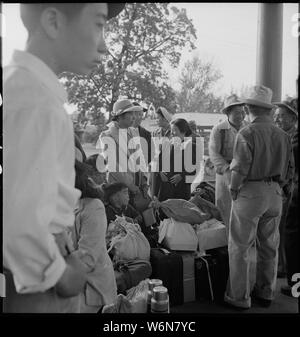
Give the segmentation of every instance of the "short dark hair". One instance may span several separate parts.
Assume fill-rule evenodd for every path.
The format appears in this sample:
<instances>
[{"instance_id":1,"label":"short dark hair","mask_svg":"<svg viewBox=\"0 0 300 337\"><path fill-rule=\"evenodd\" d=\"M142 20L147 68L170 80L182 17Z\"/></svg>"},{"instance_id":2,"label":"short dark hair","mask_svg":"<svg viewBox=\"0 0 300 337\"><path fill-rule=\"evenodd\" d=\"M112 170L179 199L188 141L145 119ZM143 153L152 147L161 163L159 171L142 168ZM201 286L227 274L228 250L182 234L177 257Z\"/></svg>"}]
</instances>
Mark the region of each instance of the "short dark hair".
<instances>
[{"instance_id":1,"label":"short dark hair","mask_svg":"<svg viewBox=\"0 0 300 337\"><path fill-rule=\"evenodd\" d=\"M88 3L25 3L20 5L21 18L24 25L28 31L29 34L35 31L41 14L46 8L53 7L65 14L67 18L72 19L78 15L81 11Z\"/></svg>"},{"instance_id":2,"label":"short dark hair","mask_svg":"<svg viewBox=\"0 0 300 337\"><path fill-rule=\"evenodd\" d=\"M188 137L189 135L190 137L193 133L188 122L184 119L178 118L171 122L171 124L175 125L179 130L181 133Z\"/></svg>"},{"instance_id":3,"label":"short dark hair","mask_svg":"<svg viewBox=\"0 0 300 337\"><path fill-rule=\"evenodd\" d=\"M266 108L253 105L249 104L246 104L246 107L247 105L250 111L253 115L257 116L265 114L269 114L272 110L272 108Z\"/></svg>"}]
</instances>

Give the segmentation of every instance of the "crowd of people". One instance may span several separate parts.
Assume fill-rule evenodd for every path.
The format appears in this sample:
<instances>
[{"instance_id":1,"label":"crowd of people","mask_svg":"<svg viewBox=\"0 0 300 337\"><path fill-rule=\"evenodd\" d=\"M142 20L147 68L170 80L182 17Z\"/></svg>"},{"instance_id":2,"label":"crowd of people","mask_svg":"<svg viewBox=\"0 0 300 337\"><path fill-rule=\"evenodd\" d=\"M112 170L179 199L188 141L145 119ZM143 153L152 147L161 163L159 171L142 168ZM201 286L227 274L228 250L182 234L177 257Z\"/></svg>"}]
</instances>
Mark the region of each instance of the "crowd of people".
<instances>
[{"instance_id":1,"label":"crowd of people","mask_svg":"<svg viewBox=\"0 0 300 337\"><path fill-rule=\"evenodd\" d=\"M3 261L7 287L4 312L25 312L100 313L104 306L115 302L119 291L114 262L107 250L106 233L109 223L122 215L128 222L137 223L153 248L157 243L157 227L146 227L143 211L153 203L173 199L190 200L192 183L202 163L197 156L198 150L196 128L184 119L174 119L173 114L163 107L156 107L158 129L151 133L140 125L146 109L128 99L119 99L114 103L111 121L99 137L98 146L99 154L87 157L78 137L74 133L71 121L63 107L68 96L56 77L63 71L86 75L99 63L99 58L105 51L103 29L106 21L120 13L125 4L109 3L73 4L21 4L21 17L29 35L25 51L15 51L11 64L4 71L4 174ZM288 285L282 292L291 295L292 275L299 271L297 210L298 190L297 126L298 114L297 100L272 103L272 90L262 85L254 85L241 98L233 94L226 99L223 112L228 117L225 121L213 127L209 142L209 157L216 170L215 201L227 230L230 272L224 302L236 308L249 309L253 298L264 306L269 306L275 295L277 271L287 275ZM250 285L250 252L253 248L257 253L256 283L253 292ZM98 174L102 177L99 182L93 177Z\"/></svg>"}]
</instances>

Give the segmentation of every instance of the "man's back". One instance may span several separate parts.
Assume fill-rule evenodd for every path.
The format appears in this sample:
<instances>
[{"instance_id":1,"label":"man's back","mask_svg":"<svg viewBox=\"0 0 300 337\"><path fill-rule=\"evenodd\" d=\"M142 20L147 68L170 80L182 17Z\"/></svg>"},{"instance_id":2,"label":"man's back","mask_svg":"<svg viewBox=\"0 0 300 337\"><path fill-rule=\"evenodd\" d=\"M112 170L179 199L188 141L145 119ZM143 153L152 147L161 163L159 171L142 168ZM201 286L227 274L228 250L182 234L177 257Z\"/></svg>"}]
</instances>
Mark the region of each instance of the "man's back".
<instances>
[{"instance_id":1,"label":"man's back","mask_svg":"<svg viewBox=\"0 0 300 337\"><path fill-rule=\"evenodd\" d=\"M279 182L282 184L290 179L291 171L293 168L292 151L291 142L288 135L280 129L266 117L257 117L252 123L241 129L238 135L235 150L235 157L233 163L233 167L237 162L241 165L241 169L245 176L246 175L248 180L257 180L272 177L277 177ZM244 146L248 147L246 151L241 151Z\"/></svg>"}]
</instances>

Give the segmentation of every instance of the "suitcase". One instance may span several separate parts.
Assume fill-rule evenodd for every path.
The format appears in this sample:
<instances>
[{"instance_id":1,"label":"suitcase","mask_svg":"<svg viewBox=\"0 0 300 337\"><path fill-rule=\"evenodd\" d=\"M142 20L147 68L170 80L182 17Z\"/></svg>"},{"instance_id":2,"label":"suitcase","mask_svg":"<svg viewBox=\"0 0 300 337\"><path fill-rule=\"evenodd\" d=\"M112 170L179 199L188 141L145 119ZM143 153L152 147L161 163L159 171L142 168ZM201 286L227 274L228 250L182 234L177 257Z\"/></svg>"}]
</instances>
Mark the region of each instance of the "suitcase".
<instances>
[{"instance_id":1,"label":"suitcase","mask_svg":"<svg viewBox=\"0 0 300 337\"><path fill-rule=\"evenodd\" d=\"M152 268L152 273L151 278L159 279L162 280L164 286L168 289L170 304L171 306L178 305L182 305L184 301L183 286L183 261L181 255L161 248L151 248L150 255L150 261Z\"/></svg>"},{"instance_id":2,"label":"suitcase","mask_svg":"<svg viewBox=\"0 0 300 337\"><path fill-rule=\"evenodd\" d=\"M205 255L196 259L195 264L196 299L200 300L203 299L209 299L216 302L222 302L226 288L227 281L229 274L229 268L227 247L222 247L215 249L209 250L210 254Z\"/></svg>"},{"instance_id":3,"label":"suitcase","mask_svg":"<svg viewBox=\"0 0 300 337\"><path fill-rule=\"evenodd\" d=\"M229 276L229 262L228 247L227 246L213 249L207 251L207 254L209 254L216 258L217 262L217 281L214 286L215 297L217 301L223 301L225 290L226 292L226 287Z\"/></svg>"},{"instance_id":4,"label":"suitcase","mask_svg":"<svg viewBox=\"0 0 300 337\"><path fill-rule=\"evenodd\" d=\"M138 285L141 281L147 278L151 275L152 269L150 264L148 261L140 260L133 260L131 261L121 261L114 267L114 271L116 280L117 288L118 293L126 294L126 290Z\"/></svg>"},{"instance_id":5,"label":"suitcase","mask_svg":"<svg viewBox=\"0 0 300 337\"><path fill-rule=\"evenodd\" d=\"M196 299L199 300L208 299L213 301L215 300L214 295L214 285L217 273L217 259L210 255L204 255L195 259L195 285Z\"/></svg>"},{"instance_id":6,"label":"suitcase","mask_svg":"<svg viewBox=\"0 0 300 337\"><path fill-rule=\"evenodd\" d=\"M184 303L190 302L194 302L195 300L195 253L189 252L175 251L180 255L181 255L183 262L183 283Z\"/></svg>"}]
</instances>

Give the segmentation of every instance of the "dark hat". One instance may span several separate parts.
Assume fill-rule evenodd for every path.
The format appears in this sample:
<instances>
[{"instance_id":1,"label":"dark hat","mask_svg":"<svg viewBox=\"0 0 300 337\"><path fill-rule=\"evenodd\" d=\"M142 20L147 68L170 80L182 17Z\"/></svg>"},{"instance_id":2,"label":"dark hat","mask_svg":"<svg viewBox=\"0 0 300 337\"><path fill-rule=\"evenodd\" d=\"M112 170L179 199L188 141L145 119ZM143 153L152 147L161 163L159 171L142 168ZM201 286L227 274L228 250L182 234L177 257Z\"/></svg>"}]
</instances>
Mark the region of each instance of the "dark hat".
<instances>
[{"instance_id":1,"label":"dark hat","mask_svg":"<svg viewBox=\"0 0 300 337\"><path fill-rule=\"evenodd\" d=\"M124 8L126 3L107 3L108 7L108 20L118 15Z\"/></svg>"},{"instance_id":2,"label":"dark hat","mask_svg":"<svg viewBox=\"0 0 300 337\"><path fill-rule=\"evenodd\" d=\"M292 100L285 100L281 102L278 102L274 103L275 105L279 107L283 107L287 108L289 112L290 112L297 117L298 117L298 112L296 107L294 103L295 101L295 99L290 99Z\"/></svg>"}]
</instances>

